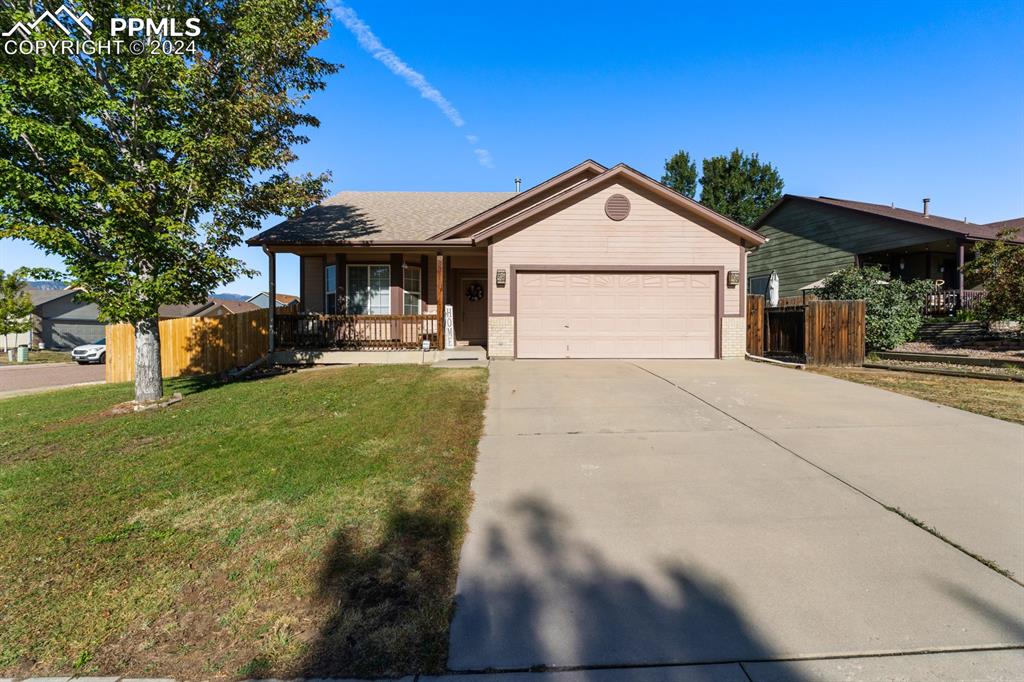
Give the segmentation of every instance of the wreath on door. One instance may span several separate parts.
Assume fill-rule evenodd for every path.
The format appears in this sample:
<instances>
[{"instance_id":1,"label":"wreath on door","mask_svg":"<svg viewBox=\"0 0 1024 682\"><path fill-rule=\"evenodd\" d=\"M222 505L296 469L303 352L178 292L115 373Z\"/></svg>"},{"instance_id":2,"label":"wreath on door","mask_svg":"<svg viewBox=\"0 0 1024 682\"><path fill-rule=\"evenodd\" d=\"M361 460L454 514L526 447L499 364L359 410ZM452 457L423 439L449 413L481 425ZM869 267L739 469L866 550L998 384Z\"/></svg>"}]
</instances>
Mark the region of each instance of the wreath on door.
<instances>
[{"instance_id":1,"label":"wreath on door","mask_svg":"<svg viewBox=\"0 0 1024 682\"><path fill-rule=\"evenodd\" d=\"M472 302L479 301L484 298L484 288L479 282L473 282L468 285L465 292L467 299Z\"/></svg>"}]
</instances>

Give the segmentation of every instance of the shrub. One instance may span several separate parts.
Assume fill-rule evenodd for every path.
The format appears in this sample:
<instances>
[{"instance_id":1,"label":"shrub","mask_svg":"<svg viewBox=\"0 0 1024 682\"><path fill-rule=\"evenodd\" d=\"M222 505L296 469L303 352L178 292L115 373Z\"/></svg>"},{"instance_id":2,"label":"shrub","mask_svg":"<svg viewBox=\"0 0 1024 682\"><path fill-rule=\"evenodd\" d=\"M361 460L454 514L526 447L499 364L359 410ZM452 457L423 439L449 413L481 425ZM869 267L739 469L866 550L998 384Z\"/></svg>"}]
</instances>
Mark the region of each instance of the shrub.
<instances>
[{"instance_id":1,"label":"shrub","mask_svg":"<svg viewBox=\"0 0 1024 682\"><path fill-rule=\"evenodd\" d=\"M922 324L922 306L925 296L932 291L933 286L930 281L924 280L909 282L894 280L877 266L866 266L861 268L851 267L830 275L817 292L820 299L851 300L862 299L866 301L866 344L869 349L888 350L913 339Z\"/></svg>"},{"instance_id":2,"label":"shrub","mask_svg":"<svg viewBox=\"0 0 1024 682\"><path fill-rule=\"evenodd\" d=\"M1016 232L1006 231L999 234L999 239L977 242L974 251L974 259L965 264L964 272L980 281L986 295L978 302L977 311L980 316L987 321L1013 320L1024 321L1024 246L1010 242Z\"/></svg>"}]
</instances>

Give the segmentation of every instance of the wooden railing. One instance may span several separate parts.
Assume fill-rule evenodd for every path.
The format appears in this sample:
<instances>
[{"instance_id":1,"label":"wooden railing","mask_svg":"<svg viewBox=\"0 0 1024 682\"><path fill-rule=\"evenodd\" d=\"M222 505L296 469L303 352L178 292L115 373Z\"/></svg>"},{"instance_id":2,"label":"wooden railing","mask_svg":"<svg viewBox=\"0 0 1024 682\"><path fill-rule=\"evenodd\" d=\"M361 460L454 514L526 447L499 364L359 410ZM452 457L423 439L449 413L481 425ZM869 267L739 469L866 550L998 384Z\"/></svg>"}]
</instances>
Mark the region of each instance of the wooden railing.
<instances>
[{"instance_id":1,"label":"wooden railing","mask_svg":"<svg viewBox=\"0 0 1024 682\"><path fill-rule=\"evenodd\" d=\"M388 350L421 349L424 340L429 341L432 349L437 348L437 319L435 315L335 315L304 313L300 314L278 314L275 323L275 347L280 348L357 350Z\"/></svg>"},{"instance_id":2,"label":"wooden railing","mask_svg":"<svg viewBox=\"0 0 1024 682\"><path fill-rule=\"evenodd\" d=\"M937 289L926 297L923 306L923 314L933 316L950 315L959 310L973 310L986 292L979 290L965 290L961 298L959 290L954 289L950 290Z\"/></svg>"}]
</instances>

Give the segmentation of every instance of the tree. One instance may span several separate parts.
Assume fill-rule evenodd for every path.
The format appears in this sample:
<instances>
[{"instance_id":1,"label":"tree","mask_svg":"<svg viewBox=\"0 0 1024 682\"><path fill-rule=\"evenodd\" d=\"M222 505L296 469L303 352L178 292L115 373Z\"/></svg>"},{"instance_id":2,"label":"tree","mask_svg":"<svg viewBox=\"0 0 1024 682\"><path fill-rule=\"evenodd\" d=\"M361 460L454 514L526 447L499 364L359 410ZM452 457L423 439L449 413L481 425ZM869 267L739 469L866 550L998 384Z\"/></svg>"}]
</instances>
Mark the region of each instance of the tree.
<instances>
[{"instance_id":1,"label":"tree","mask_svg":"<svg viewBox=\"0 0 1024 682\"><path fill-rule=\"evenodd\" d=\"M697 174L696 165L685 150L681 150L665 161L665 172L661 179L661 183L691 199L695 196L697 184Z\"/></svg>"},{"instance_id":2,"label":"tree","mask_svg":"<svg viewBox=\"0 0 1024 682\"><path fill-rule=\"evenodd\" d=\"M176 43L158 36L146 37L142 54L124 50L93 54L38 53L6 55L0 63L0 237L22 238L63 259L72 284L83 287L82 298L97 303L103 322L132 322L136 332L135 400L156 400L162 395L157 317L159 305L202 301L218 286L250 271L229 251L266 216L296 213L322 199L327 176L291 176L286 168L296 157L290 147L307 141L296 129L319 124L313 116L299 112L305 102L338 67L308 54L325 35L329 12L323 0L230 0L139 3L128 0L94 0L88 8L93 17L90 40L97 43L126 36L111 34L113 17L142 17L152 19L176 18L179 31L187 26L184 17L197 17L200 34ZM41 3L3 3L0 25L30 24ZM68 39L64 33L43 20L33 38ZM84 38L84 30L63 17L75 39Z\"/></svg>"},{"instance_id":3,"label":"tree","mask_svg":"<svg viewBox=\"0 0 1024 682\"><path fill-rule=\"evenodd\" d=\"M779 173L771 164L760 162L756 153L748 156L736 148L729 156L718 156L703 160L703 172L700 182L702 188L700 202L707 207L744 225L750 226L781 197L784 183Z\"/></svg>"},{"instance_id":4,"label":"tree","mask_svg":"<svg viewBox=\"0 0 1024 682\"><path fill-rule=\"evenodd\" d=\"M964 273L980 281L985 293L978 305L978 311L983 318L989 321L1008 320L1024 321L1024 245L1010 242L1019 232L1015 230L1008 230L999 234L996 240L975 242L974 259L964 264Z\"/></svg>"},{"instance_id":5,"label":"tree","mask_svg":"<svg viewBox=\"0 0 1024 682\"><path fill-rule=\"evenodd\" d=\"M816 291L819 298L834 300L855 300L862 299L866 301L866 344L870 349L887 350L912 340L922 324L922 305L926 296L932 291L933 285L928 279L908 282L892 278L878 266L872 265L859 268L855 266L834 273L825 279L821 288Z\"/></svg>"},{"instance_id":6,"label":"tree","mask_svg":"<svg viewBox=\"0 0 1024 682\"><path fill-rule=\"evenodd\" d=\"M28 332L32 329L31 315L34 307L30 297L25 288L25 281L20 270L9 274L0 269L0 333L4 338L4 350L9 347L8 338L9 334L20 334Z\"/></svg>"}]
</instances>

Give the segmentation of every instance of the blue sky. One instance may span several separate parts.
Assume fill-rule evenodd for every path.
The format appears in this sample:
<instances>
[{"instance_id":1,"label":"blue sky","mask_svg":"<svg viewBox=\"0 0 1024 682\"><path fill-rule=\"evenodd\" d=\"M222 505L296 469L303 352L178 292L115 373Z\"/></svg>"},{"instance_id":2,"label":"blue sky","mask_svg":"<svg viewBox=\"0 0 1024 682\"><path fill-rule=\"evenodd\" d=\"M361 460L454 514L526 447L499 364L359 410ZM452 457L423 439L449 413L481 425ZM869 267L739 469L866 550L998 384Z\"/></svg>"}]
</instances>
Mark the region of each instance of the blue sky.
<instances>
[{"instance_id":1,"label":"blue sky","mask_svg":"<svg viewBox=\"0 0 1024 682\"><path fill-rule=\"evenodd\" d=\"M346 4L385 46L428 81L457 112L463 126L361 48L354 34L337 20L318 54L346 65L309 104L322 123L299 153L296 171L332 171L331 190L511 190L518 175L526 188L589 157L607 165L623 162L659 178L664 160L681 147L698 159L739 147L777 165L790 193L833 196L917 208L926 195L935 214L986 222L1024 215L1024 2L860 2L828 7L822 3L790 4L779 9L775 3L553 2L353 2ZM59 264L28 245L0 240L0 269ZM279 257L279 291L298 293L296 257ZM220 290L252 294L266 287L264 278L231 283ZM237 250L256 268L265 269L265 258L257 248ZM492 163L484 166L473 149L486 149Z\"/></svg>"}]
</instances>

